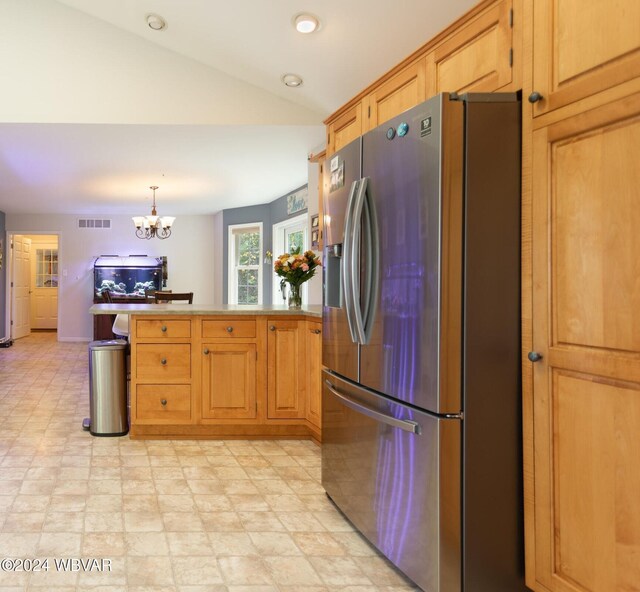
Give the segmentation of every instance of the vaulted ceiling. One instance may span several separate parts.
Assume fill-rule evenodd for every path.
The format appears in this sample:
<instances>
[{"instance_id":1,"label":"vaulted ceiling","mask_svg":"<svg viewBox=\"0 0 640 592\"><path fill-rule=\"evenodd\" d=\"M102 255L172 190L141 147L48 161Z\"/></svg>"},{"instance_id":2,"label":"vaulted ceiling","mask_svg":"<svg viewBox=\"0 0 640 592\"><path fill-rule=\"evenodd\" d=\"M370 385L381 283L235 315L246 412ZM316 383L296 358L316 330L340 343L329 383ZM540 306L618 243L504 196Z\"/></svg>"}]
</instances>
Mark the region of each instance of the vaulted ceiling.
<instances>
[{"instance_id":1,"label":"vaulted ceiling","mask_svg":"<svg viewBox=\"0 0 640 592\"><path fill-rule=\"evenodd\" d=\"M306 182L308 153L322 148L324 137L322 119L476 3L469 0L317 0L311 4L295 0L236 0L229 2L206 0L0 0L0 210L10 213L137 214L149 203L149 185L160 185L157 196L163 214L212 213L225 208L267 202ZM321 30L311 35L298 34L291 23L294 15L309 11L321 18ZM169 24L164 31L149 30L145 18L150 13L160 14ZM300 75L305 82L298 88L286 88L279 78L288 71Z\"/></svg>"}]
</instances>

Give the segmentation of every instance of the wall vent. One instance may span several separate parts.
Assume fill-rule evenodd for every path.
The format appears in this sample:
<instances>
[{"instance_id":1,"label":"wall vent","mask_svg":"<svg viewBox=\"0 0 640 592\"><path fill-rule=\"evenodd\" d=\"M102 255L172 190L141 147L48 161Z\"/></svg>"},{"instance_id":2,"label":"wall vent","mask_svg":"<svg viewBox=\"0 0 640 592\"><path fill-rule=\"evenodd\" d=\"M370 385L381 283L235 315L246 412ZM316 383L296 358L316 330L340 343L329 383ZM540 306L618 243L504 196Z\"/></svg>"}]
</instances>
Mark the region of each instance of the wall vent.
<instances>
[{"instance_id":1,"label":"wall vent","mask_svg":"<svg viewBox=\"0 0 640 592\"><path fill-rule=\"evenodd\" d=\"M78 220L78 228L93 229L111 229L111 219L87 219L83 218Z\"/></svg>"}]
</instances>

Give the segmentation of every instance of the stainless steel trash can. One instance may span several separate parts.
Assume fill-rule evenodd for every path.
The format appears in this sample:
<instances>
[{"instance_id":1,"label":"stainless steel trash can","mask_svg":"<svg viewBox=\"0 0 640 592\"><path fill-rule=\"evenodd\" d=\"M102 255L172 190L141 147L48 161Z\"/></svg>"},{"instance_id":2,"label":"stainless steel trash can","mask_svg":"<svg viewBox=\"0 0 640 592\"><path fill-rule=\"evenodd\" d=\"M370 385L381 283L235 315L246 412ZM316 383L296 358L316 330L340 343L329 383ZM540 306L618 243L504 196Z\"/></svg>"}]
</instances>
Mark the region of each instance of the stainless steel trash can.
<instances>
[{"instance_id":1,"label":"stainless steel trash can","mask_svg":"<svg viewBox=\"0 0 640 592\"><path fill-rule=\"evenodd\" d=\"M128 420L126 375L126 357L127 341L121 340L101 340L90 342L89 347L90 412L89 425L89 432L95 436L119 436L126 435L129 429ZM87 428L84 420L83 427Z\"/></svg>"}]
</instances>

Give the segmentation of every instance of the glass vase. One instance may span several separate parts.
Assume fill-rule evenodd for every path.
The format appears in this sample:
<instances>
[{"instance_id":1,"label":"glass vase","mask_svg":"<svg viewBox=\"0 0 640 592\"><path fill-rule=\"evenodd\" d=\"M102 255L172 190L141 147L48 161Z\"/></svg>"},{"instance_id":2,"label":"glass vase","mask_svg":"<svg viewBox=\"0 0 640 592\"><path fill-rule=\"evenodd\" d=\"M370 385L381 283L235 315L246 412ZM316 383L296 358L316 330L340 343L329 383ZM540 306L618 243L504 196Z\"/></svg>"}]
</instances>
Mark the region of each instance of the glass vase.
<instances>
[{"instance_id":1,"label":"glass vase","mask_svg":"<svg viewBox=\"0 0 640 592\"><path fill-rule=\"evenodd\" d=\"M288 307L289 309L298 310L302 309L302 303L301 286L297 285L289 284Z\"/></svg>"}]
</instances>

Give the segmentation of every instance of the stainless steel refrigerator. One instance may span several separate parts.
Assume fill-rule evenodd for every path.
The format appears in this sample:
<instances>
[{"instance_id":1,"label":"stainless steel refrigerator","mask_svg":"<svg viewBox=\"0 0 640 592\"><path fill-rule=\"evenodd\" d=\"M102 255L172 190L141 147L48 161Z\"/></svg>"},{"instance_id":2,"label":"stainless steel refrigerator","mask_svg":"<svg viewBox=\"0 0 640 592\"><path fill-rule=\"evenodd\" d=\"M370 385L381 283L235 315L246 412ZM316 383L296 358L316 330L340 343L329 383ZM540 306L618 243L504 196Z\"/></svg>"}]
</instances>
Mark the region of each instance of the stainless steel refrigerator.
<instances>
[{"instance_id":1,"label":"stainless steel refrigerator","mask_svg":"<svg viewBox=\"0 0 640 592\"><path fill-rule=\"evenodd\" d=\"M358 530L414 582L427 592L518 592L524 588L521 464L520 369L520 102L516 94L439 95L371 131L330 157L325 167L323 289L323 411L322 481L328 495Z\"/></svg>"}]
</instances>

